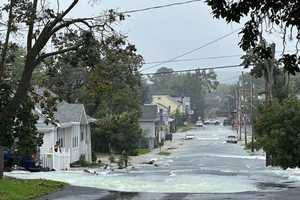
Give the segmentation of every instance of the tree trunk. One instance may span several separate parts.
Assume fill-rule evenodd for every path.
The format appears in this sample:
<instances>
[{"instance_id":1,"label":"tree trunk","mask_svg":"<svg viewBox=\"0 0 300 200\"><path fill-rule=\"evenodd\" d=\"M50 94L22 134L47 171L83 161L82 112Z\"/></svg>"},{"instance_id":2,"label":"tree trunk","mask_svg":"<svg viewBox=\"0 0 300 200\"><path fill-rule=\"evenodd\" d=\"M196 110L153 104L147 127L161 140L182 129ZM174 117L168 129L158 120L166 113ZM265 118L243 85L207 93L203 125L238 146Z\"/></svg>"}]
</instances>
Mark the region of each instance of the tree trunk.
<instances>
[{"instance_id":1,"label":"tree trunk","mask_svg":"<svg viewBox=\"0 0 300 200\"><path fill-rule=\"evenodd\" d=\"M14 118L18 109L24 100L31 86L31 83L32 73L36 65L34 58L26 58L28 59L25 63L24 71L19 85L17 89L14 97L8 104L6 108L8 108L5 110L0 112L0 120L7 120L11 118Z\"/></svg>"},{"instance_id":2,"label":"tree trunk","mask_svg":"<svg viewBox=\"0 0 300 200\"><path fill-rule=\"evenodd\" d=\"M4 166L4 153L3 148L4 147L0 146L0 178L1 180L3 176Z\"/></svg>"},{"instance_id":3,"label":"tree trunk","mask_svg":"<svg viewBox=\"0 0 300 200\"><path fill-rule=\"evenodd\" d=\"M5 37L5 42L4 42L1 54L0 67L0 80L4 79L5 77L5 70L6 72L5 65L6 59L8 51L10 35L12 30L13 18L13 9L15 2L15 0L11 0L10 4L8 20L7 27L7 29Z\"/></svg>"}]
</instances>

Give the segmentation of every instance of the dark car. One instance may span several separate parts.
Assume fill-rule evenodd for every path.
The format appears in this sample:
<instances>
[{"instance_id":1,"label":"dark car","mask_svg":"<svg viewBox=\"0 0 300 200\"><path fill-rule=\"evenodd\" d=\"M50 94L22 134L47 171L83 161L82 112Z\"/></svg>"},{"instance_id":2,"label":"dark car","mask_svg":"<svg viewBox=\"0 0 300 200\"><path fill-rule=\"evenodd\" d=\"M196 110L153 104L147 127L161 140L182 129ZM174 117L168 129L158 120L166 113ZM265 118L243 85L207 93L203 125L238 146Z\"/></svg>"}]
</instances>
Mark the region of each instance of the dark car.
<instances>
[{"instance_id":1,"label":"dark car","mask_svg":"<svg viewBox=\"0 0 300 200\"><path fill-rule=\"evenodd\" d=\"M16 165L25 169L32 172L41 170L40 169L40 168L37 164L37 162L35 154L29 155L17 155L19 156L14 155L14 153L8 150L5 150L4 153L4 166L7 172L8 171L14 166L12 165Z\"/></svg>"},{"instance_id":2,"label":"dark car","mask_svg":"<svg viewBox=\"0 0 300 200\"><path fill-rule=\"evenodd\" d=\"M11 169L13 165L13 157L12 153L7 150L4 150L4 167L5 171L9 171L9 169Z\"/></svg>"},{"instance_id":3,"label":"dark car","mask_svg":"<svg viewBox=\"0 0 300 200\"><path fill-rule=\"evenodd\" d=\"M223 124L223 126L231 126L231 120L229 119L224 119Z\"/></svg>"}]
</instances>

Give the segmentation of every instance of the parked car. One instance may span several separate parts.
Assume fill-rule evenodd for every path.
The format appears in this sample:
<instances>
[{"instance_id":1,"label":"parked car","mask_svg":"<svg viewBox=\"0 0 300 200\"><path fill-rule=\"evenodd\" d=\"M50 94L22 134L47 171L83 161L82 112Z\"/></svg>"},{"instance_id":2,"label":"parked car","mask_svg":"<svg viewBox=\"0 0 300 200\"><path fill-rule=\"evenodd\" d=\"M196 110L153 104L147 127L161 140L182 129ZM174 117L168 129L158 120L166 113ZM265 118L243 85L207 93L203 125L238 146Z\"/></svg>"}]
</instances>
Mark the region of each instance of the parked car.
<instances>
[{"instance_id":1,"label":"parked car","mask_svg":"<svg viewBox=\"0 0 300 200\"><path fill-rule=\"evenodd\" d=\"M40 169L39 163L38 163L36 158L36 154L29 155L15 156L13 152L7 149L4 152L4 166L6 170L12 169L13 165L17 165L17 166L25 169L29 171L34 172L40 171L41 167Z\"/></svg>"},{"instance_id":2,"label":"parked car","mask_svg":"<svg viewBox=\"0 0 300 200\"><path fill-rule=\"evenodd\" d=\"M9 171L12 167L13 165L13 156L11 152L7 150L4 150L4 167L5 171Z\"/></svg>"},{"instance_id":3,"label":"parked car","mask_svg":"<svg viewBox=\"0 0 300 200\"><path fill-rule=\"evenodd\" d=\"M202 121L198 120L195 125L198 127L203 127L203 125L204 125Z\"/></svg>"},{"instance_id":4,"label":"parked car","mask_svg":"<svg viewBox=\"0 0 300 200\"><path fill-rule=\"evenodd\" d=\"M213 120L209 119L210 120L207 120L203 123L206 125L218 125L221 123L217 120Z\"/></svg>"},{"instance_id":5,"label":"parked car","mask_svg":"<svg viewBox=\"0 0 300 200\"><path fill-rule=\"evenodd\" d=\"M228 135L226 142L229 143L234 143L234 144L238 142L236 141L238 141L236 136L232 135L230 135L229 137Z\"/></svg>"},{"instance_id":6,"label":"parked car","mask_svg":"<svg viewBox=\"0 0 300 200\"><path fill-rule=\"evenodd\" d=\"M194 137L194 134L186 134L184 138L186 140L190 140L194 139L195 135Z\"/></svg>"},{"instance_id":7,"label":"parked car","mask_svg":"<svg viewBox=\"0 0 300 200\"><path fill-rule=\"evenodd\" d=\"M223 125L224 126L230 126L231 124L231 120L227 118L225 120L224 118Z\"/></svg>"},{"instance_id":8,"label":"parked car","mask_svg":"<svg viewBox=\"0 0 300 200\"><path fill-rule=\"evenodd\" d=\"M165 140L168 141L172 141L173 139L173 134L171 133L167 134L166 133Z\"/></svg>"}]
</instances>

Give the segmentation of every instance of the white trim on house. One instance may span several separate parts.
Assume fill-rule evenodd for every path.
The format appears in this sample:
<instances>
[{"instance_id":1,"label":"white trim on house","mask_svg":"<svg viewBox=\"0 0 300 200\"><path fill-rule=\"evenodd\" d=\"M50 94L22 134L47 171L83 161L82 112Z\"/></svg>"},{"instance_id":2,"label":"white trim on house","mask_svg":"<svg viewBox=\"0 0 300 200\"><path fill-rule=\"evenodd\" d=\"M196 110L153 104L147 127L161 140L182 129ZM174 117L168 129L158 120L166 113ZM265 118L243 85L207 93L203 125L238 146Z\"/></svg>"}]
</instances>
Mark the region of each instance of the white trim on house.
<instances>
[{"instance_id":1,"label":"white trim on house","mask_svg":"<svg viewBox=\"0 0 300 200\"><path fill-rule=\"evenodd\" d=\"M76 108L76 104L68 104L64 102L64 106L68 108L67 112L63 112L63 110L59 110L64 118L64 120L73 118L81 121L59 122L54 124L45 124L43 118L45 119L45 116L41 114L41 111L37 109L37 113L40 115L41 119L39 120L37 125L38 131L44 134L43 144L40 148L40 158L43 167L48 167L51 169L60 170L69 169L71 163L78 161L83 154L87 161L91 162L92 158L91 153L91 139L90 124L83 105L77 104L78 106ZM61 142L60 143L60 149L58 152L54 152L54 147L57 141ZM72 113L75 111L69 110L74 107L77 112L73 113L80 117L69 116L65 113ZM83 134L83 138L81 139L82 134ZM70 108L67 107L70 105Z\"/></svg>"}]
</instances>

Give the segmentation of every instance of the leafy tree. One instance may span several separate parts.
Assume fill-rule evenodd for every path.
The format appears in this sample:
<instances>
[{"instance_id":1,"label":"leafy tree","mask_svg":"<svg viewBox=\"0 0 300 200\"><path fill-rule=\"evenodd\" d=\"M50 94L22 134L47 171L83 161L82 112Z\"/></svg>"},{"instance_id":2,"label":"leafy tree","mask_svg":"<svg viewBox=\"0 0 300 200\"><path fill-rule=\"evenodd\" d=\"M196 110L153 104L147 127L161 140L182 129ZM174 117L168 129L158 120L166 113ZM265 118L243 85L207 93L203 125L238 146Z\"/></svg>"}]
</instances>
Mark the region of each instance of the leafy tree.
<instances>
[{"instance_id":1,"label":"leafy tree","mask_svg":"<svg viewBox=\"0 0 300 200\"><path fill-rule=\"evenodd\" d=\"M300 167L300 142L299 131L300 115L300 104L299 100L292 98L288 99L288 100L281 102L276 101L266 107L261 107L255 123L256 142L258 147L263 149L267 153L271 156L271 164L274 166L279 166L284 168L293 167Z\"/></svg>"},{"instance_id":2,"label":"leafy tree","mask_svg":"<svg viewBox=\"0 0 300 200\"><path fill-rule=\"evenodd\" d=\"M118 115L113 115L110 117L105 118L107 119L101 120L99 122L99 127L103 128L102 132L108 137L108 141L110 145L111 150L112 150L117 153L121 153L122 151L126 151L128 154L133 155L137 152L134 151L138 148L139 143L139 139L141 136L142 132L140 128L139 129L138 118L138 113L132 113L124 112Z\"/></svg>"},{"instance_id":3,"label":"leafy tree","mask_svg":"<svg viewBox=\"0 0 300 200\"><path fill-rule=\"evenodd\" d=\"M115 34L111 25L116 21L124 20L124 15L111 10L108 11L100 17L94 17L72 18L67 15L78 5L79 0L74 0L64 9L60 9L60 6L55 7L59 9L53 9L48 1L40 0L12 0L2 4L2 16L7 16L7 28L5 34L4 40L1 44L0 73L0 82L1 90L7 93L1 95L1 107L6 109L0 109L0 119L1 123L0 132L0 137L8 136L7 141L12 141L12 134L15 130L14 122L18 119L18 113L24 112L25 103L31 88L31 82L35 70L45 62L56 61L59 56L66 53L76 52L80 52L82 56L85 56L85 60L90 68L96 67L93 65L94 57L94 41L99 39L102 40ZM9 73L10 60L9 53L12 33L16 34L21 33L26 35L24 56L21 60L20 80L14 81L13 74ZM2 176L1 163L2 153L0 150L0 177ZM50 48L47 48L51 42L54 47L54 51L49 52ZM23 40L21 45L17 43L13 46L22 46ZM59 4L61 0L55 2Z\"/></svg>"},{"instance_id":4,"label":"leafy tree","mask_svg":"<svg viewBox=\"0 0 300 200\"><path fill-rule=\"evenodd\" d=\"M72 103L79 102L84 103L88 114L93 117L100 120L92 130L92 144L93 150L100 152L108 152L110 147L109 144L119 143L114 136L116 129L101 123L102 120L108 123L115 123L115 127L119 124L118 120L113 121L112 119L119 119L125 112L130 116L135 116L134 113L139 113L139 109L141 92L141 78L138 71L143 61L142 57L136 53L136 47L124 40L123 36L119 35L114 35L102 41L93 41L94 49L90 48L90 54L95 55L92 61L87 60L84 54L80 52L72 54L68 53L58 58L54 66L50 68L47 72L41 72L42 81L39 82L59 95L64 99ZM131 119L136 122L128 125L135 129L134 133L131 129L127 129L117 134L124 134L124 138L131 139L132 136L135 140L122 141L128 145L133 142L135 143L138 138L135 132L139 132L139 128L135 125L138 123L138 117ZM92 69L89 65L95 65Z\"/></svg>"},{"instance_id":5,"label":"leafy tree","mask_svg":"<svg viewBox=\"0 0 300 200\"><path fill-rule=\"evenodd\" d=\"M207 4L211 7L213 14L216 18L224 18L228 23L232 22L241 23L245 18L244 26L240 32L241 36L240 46L244 51L248 51L253 48L255 52L259 52L259 56L266 59L272 58L272 48L262 44L263 40L263 36L265 32L272 32L276 28L280 28L282 31L283 44L285 44L287 37L298 40L300 39L300 19L299 14L300 10L299 1L291 0L283 1L277 0L267 1L251 0L253 1L243 0L238 1L224 0L206 0ZM294 54L286 54L282 55L280 61L284 64L284 68L288 73L294 74L299 71L299 58L296 53ZM264 31L267 26L268 31ZM289 29L290 34L287 34ZM296 32L295 36L292 35Z\"/></svg>"}]
</instances>

